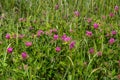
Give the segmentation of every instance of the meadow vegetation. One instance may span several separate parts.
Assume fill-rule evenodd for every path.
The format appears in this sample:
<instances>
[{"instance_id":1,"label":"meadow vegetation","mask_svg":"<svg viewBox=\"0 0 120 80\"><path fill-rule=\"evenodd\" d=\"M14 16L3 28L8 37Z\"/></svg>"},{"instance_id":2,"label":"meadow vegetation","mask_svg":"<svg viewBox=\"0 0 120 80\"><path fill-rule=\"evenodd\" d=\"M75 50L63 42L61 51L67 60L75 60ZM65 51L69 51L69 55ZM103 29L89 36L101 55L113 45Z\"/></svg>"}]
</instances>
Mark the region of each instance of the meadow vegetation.
<instances>
[{"instance_id":1,"label":"meadow vegetation","mask_svg":"<svg viewBox=\"0 0 120 80\"><path fill-rule=\"evenodd\" d=\"M119 80L120 78L120 20L120 0L0 0L0 80Z\"/></svg>"}]
</instances>

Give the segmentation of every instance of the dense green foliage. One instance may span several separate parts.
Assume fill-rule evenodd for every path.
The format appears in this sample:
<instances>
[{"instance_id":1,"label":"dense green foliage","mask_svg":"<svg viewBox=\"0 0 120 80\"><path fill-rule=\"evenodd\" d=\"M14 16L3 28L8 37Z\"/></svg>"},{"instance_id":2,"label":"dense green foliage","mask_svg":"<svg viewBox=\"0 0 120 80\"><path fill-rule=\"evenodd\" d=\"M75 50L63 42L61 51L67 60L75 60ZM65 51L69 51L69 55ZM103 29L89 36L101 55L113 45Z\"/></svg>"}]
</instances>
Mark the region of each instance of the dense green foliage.
<instances>
[{"instance_id":1,"label":"dense green foliage","mask_svg":"<svg viewBox=\"0 0 120 80\"><path fill-rule=\"evenodd\" d=\"M115 80L120 79L120 39L120 4L119 0L0 0L0 80ZM67 34L67 39L71 39L68 42L60 38ZM27 45L26 42L32 42L32 44ZM117 11L114 6L118 6L119 8ZM8 48L13 48L13 49L10 53L10 49L8 51ZM95 28L95 24L98 25L98 28ZM94 49L91 53L90 49ZM85 31L90 31L88 33ZM57 49L56 51L56 47L58 47ZM26 56L27 53L27 58Z\"/></svg>"}]
</instances>

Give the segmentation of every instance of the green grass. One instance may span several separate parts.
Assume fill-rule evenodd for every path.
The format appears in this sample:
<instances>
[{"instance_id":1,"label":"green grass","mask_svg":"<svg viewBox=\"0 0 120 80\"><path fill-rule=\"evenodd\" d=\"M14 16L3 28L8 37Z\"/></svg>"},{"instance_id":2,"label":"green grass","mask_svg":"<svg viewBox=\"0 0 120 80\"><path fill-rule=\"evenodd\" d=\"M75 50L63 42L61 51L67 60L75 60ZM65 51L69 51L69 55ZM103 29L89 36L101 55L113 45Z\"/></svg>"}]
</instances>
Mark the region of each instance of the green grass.
<instances>
[{"instance_id":1,"label":"green grass","mask_svg":"<svg viewBox=\"0 0 120 80\"><path fill-rule=\"evenodd\" d=\"M120 59L120 4L119 0L62 0L0 0L0 41L3 44L0 44L0 80L119 80L117 75L120 75L120 63L118 62ZM65 43L61 40L61 36L64 34L72 38L72 41L76 41L75 46L72 50L69 47L70 42ZM37 35L38 30L43 30L45 34L47 31L49 35L43 34L38 38ZM21 56L21 52L27 52L28 56L24 61ZM106 37L106 34L111 34L111 30L116 30L118 34ZM93 35L92 37L86 36L86 30L92 31ZM115 43L111 45L108 42L110 38L115 38ZM8 53L6 49L10 47L14 48L12 54ZM24 43L28 41L32 42L32 46L26 47ZM80 16L75 18L74 12L76 10L80 12ZM99 23L99 28L94 30L93 25L94 23ZM54 34L58 34L59 38L57 41L53 39ZM55 48L58 46L62 48L60 52L56 52ZM119 6L119 10L117 13L114 9L115 5ZM8 32L11 37L8 41L5 37ZM94 54L90 54L89 51L90 48L94 48ZM17 36L24 33L25 37L21 39ZM115 16L111 18L108 16L111 12L115 14ZM50 33L50 29L57 29L57 32ZM55 10L55 5L58 4L60 9ZM92 19L92 22L90 23L87 22L88 17ZM102 56L98 56L97 54L100 50L102 52ZM20 22L19 19L23 18L27 21ZM12 38L15 33L17 38ZM28 30L32 26L34 30ZM107 16L104 20L102 16ZM70 32L71 29L74 32Z\"/></svg>"}]
</instances>

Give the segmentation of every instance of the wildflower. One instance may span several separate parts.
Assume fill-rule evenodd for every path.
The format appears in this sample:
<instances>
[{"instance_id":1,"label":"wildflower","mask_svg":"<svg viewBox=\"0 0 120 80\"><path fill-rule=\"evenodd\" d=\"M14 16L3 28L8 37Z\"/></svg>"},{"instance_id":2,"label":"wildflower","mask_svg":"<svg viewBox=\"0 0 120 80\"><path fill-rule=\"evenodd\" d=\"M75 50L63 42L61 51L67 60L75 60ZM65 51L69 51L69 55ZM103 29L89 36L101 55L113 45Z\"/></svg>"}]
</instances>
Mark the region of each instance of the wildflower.
<instances>
[{"instance_id":1,"label":"wildflower","mask_svg":"<svg viewBox=\"0 0 120 80\"><path fill-rule=\"evenodd\" d=\"M92 32L90 31L86 31L86 36L91 37L92 36Z\"/></svg>"},{"instance_id":2,"label":"wildflower","mask_svg":"<svg viewBox=\"0 0 120 80\"><path fill-rule=\"evenodd\" d=\"M100 51L98 52L97 53L98 56L102 56L102 52Z\"/></svg>"},{"instance_id":3,"label":"wildflower","mask_svg":"<svg viewBox=\"0 0 120 80\"><path fill-rule=\"evenodd\" d=\"M65 33L62 37L62 40L66 42L70 41L72 39L70 37L66 36L66 35Z\"/></svg>"},{"instance_id":4,"label":"wildflower","mask_svg":"<svg viewBox=\"0 0 120 80\"><path fill-rule=\"evenodd\" d=\"M55 34L54 36L54 40L57 40L58 39L58 35Z\"/></svg>"},{"instance_id":5,"label":"wildflower","mask_svg":"<svg viewBox=\"0 0 120 80\"><path fill-rule=\"evenodd\" d=\"M59 5L57 3L55 6L55 10L58 10L59 9Z\"/></svg>"},{"instance_id":6,"label":"wildflower","mask_svg":"<svg viewBox=\"0 0 120 80\"><path fill-rule=\"evenodd\" d=\"M93 20L90 18L88 18L87 21L89 23Z\"/></svg>"},{"instance_id":7,"label":"wildflower","mask_svg":"<svg viewBox=\"0 0 120 80\"><path fill-rule=\"evenodd\" d=\"M52 29L52 32L57 32L57 29Z\"/></svg>"},{"instance_id":8,"label":"wildflower","mask_svg":"<svg viewBox=\"0 0 120 80\"><path fill-rule=\"evenodd\" d=\"M40 30L37 32L37 36L40 37L42 35L40 34L44 34L45 33L41 30Z\"/></svg>"},{"instance_id":9,"label":"wildflower","mask_svg":"<svg viewBox=\"0 0 120 80\"><path fill-rule=\"evenodd\" d=\"M80 13L77 11L75 11L74 14L77 18L78 17L80 16Z\"/></svg>"},{"instance_id":10,"label":"wildflower","mask_svg":"<svg viewBox=\"0 0 120 80\"><path fill-rule=\"evenodd\" d=\"M29 32L30 31L34 29L31 25L29 28Z\"/></svg>"},{"instance_id":11,"label":"wildflower","mask_svg":"<svg viewBox=\"0 0 120 80\"><path fill-rule=\"evenodd\" d=\"M5 38L8 39L10 39L10 34L6 34Z\"/></svg>"},{"instance_id":12,"label":"wildflower","mask_svg":"<svg viewBox=\"0 0 120 80\"><path fill-rule=\"evenodd\" d=\"M49 31L46 31L45 34L49 36L52 35Z\"/></svg>"},{"instance_id":13,"label":"wildflower","mask_svg":"<svg viewBox=\"0 0 120 80\"><path fill-rule=\"evenodd\" d=\"M51 33L56 33L57 31L57 29L53 28L55 29L51 29L50 32Z\"/></svg>"},{"instance_id":14,"label":"wildflower","mask_svg":"<svg viewBox=\"0 0 120 80\"><path fill-rule=\"evenodd\" d=\"M67 37L65 33L62 37L62 41L63 40Z\"/></svg>"},{"instance_id":15,"label":"wildflower","mask_svg":"<svg viewBox=\"0 0 120 80\"><path fill-rule=\"evenodd\" d=\"M25 35L24 34L20 34L18 37L21 39L25 37Z\"/></svg>"},{"instance_id":16,"label":"wildflower","mask_svg":"<svg viewBox=\"0 0 120 80\"><path fill-rule=\"evenodd\" d=\"M26 59L27 57L27 53L26 52L22 52L21 56L22 56L23 59Z\"/></svg>"},{"instance_id":17,"label":"wildflower","mask_svg":"<svg viewBox=\"0 0 120 80\"><path fill-rule=\"evenodd\" d=\"M61 48L59 47L57 47L55 48L56 52L60 52L61 50Z\"/></svg>"},{"instance_id":18,"label":"wildflower","mask_svg":"<svg viewBox=\"0 0 120 80\"><path fill-rule=\"evenodd\" d=\"M26 20L26 18L19 18L19 22L25 22Z\"/></svg>"},{"instance_id":19,"label":"wildflower","mask_svg":"<svg viewBox=\"0 0 120 80\"><path fill-rule=\"evenodd\" d=\"M110 38L109 43L109 44L113 44L115 41L115 39L114 38Z\"/></svg>"},{"instance_id":20,"label":"wildflower","mask_svg":"<svg viewBox=\"0 0 120 80\"><path fill-rule=\"evenodd\" d=\"M97 23L93 23L95 24L93 25L95 29L98 29L99 25Z\"/></svg>"},{"instance_id":21,"label":"wildflower","mask_svg":"<svg viewBox=\"0 0 120 80\"><path fill-rule=\"evenodd\" d=\"M112 35L116 35L118 33L114 30L110 33L112 33Z\"/></svg>"},{"instance_id":22,"label":"wildflower","mask_svg":"<svg viewBox=\"0 0 120 80\"><path fill-rule=\"evenodd\" d=\"M27 42L24 44L28 47L32 46L32 42Z\"/></svg>"},{"instance_id":23,"label":"wildflower","mask_svg":"<svg viewBox=\"0 0 120 80\"><path fill-rule=\"evenodd\" d=\"M120 8L116 5L114 9L116 10L114 11L118 11L119 9Z\"/></svg>"},{"instance_id":24,"label":"wildflower","mask_svg":"<svg viewBox=\"0 0 120 80\"><path fill-rule=\"evenodd\" d=\"M110 37L110 34L108 33L104 36L109 37Z\"/></svg>"},{"instance_id":25,"label":"wildflower","mask_svg":"<svg viewBox=\"0 0 120 80\"><path fill-rule=\"evenodd\" d=\"M70 37L66 37L64 40L66 42L68 42L72 39Z\"/></svg>"},{"instance_id":26,"label":"wildflower","mask_svg":"<svg viewBox=\"0 0 120 80\"><path fill-rule=\"evenodd\" d=\"M21 23L24 19L25 18L19 18L19 20Z\"/></svg>"},{"instance_id":27,"label":"wildflower","mask_svg":"<svg viewBox=\"0 0 120 80\"><path fill-rule=\"evenodd\" d=\"M102 19L106 19L106 15L105 17L103 14Z\"/></svg>"},{"instance_id":28,"label":"wildflower","mask_svg":"<svg viewBox=\"0 0 120 80\"><path fill-rule=\"evenodd\" d=\"M75 47L75 41L72 41L69 46L70 48L71 49Z\"/></svg>"},{"instance_id":29,"label":"wildflower","mask_svg":"<svg viewBox=\"0 0 120 80\"><path fill-rule=\"evenodd\" d=\"M110 17L114 17L114 13L111 12L109 15Z\"/></svg>"},{"instance_id":30,"label":"wildflower","mask_svg":"<svg viewBox=\"0 0 120 80\"><path fill-rule=\"evenodd\" d=\"M94 48L90 48L89 51L90 54L93 54L94 52Z\"/></svg>"},{"instance_id":31,"label":"wildflower","mask_svg":"<svg viewBox=\"0 0 120 80\"><path fill-rule=\"evenodd\" d=\"M7 49L7 53L12 53L13 52L13 48L11 47L10 47Z\"/></svg>"}]
</instances>

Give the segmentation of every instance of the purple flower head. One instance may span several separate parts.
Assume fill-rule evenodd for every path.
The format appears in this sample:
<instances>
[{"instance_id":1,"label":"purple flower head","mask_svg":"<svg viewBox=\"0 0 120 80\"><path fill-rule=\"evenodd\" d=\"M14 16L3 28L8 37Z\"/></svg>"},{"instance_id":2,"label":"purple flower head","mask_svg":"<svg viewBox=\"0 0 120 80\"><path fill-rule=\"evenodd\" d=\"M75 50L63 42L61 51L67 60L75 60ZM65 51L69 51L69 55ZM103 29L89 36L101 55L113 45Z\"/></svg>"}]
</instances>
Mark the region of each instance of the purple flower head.
<instances>
[{"instance_id":1,"label":"purple flower head","mask_svg":"<svg viewBox=\"0 0 120 80\"><path fill-rule=\"evenodd\" d=\"M63 40L67 37L65 33L62 37L62 41Z\"/></svg>"},{"instance_id":2,"label":"purple flower head","mask_svg":"<svg viewBox=\"0 0 120 80\"><path fill-rule=\"evenodd\" d=\"M94 52L94 48L90 48L89 51L90 54L93 54Z\"/></svg>"},{"instance_id":3,"label":"purple flower head","mask_svg":"<svg viewBox=\"0 0 120 80\"><path fill-rule=\"evenodd\" d=\"M59 5L57 3L55 6L55 10L58 10L59 9Z\"/></svg>"},{"instance_id":4,"label":"purple flower head","mask_svg":"<svg viewBox=\"0 0 120 80\"><path fill-rule=\"evenodd\" d=\"M114 9L116 10L114 11L118 11L119 9L120 8L116 5Z\"/></svg>"},{"instance_id":5,"label":"purple flower head","mask_svg":"<svg viewBox=\"0 0 120 80\"><path fill-rule=\"evenodd\" d=\"M21 22L25 22L26 20L26 18L19 18L20 23Z\"/></svg>"},{"instance_id":6,"label":"purple flower head","mask_svg":"<svg viewBox=\"0 0 120 80\"><path fill-rule=\"evenodd\" d=\"M109 15L110 17L114 17L114 13L111 12Z\"/></svg>"},{"instance_id":7,"label":"purple flower head","mask_svg":"<svg viewBox=\"0 0 120 80\"><path fill-rule=\"evenodd\" d=\"M76 41L72 41L69 46L71 50L73 48L74 48L76 43L74 42Z\"/></svg>"},{"instance_id":8,"label":"purple flower head","mask_svg":"<svg viewBox=\"0 0 120 80\"><path fill-rule=\"evenodd\" d=\"M66 35L65 33L62 37L62 40L66 42L68 42L72 39L70 37L66 36Z\"/></svg>"},{"instance_id":9,"label":"purple flower head","mask_svg":"<svg viewBox=\"0 0 120 80\"><path fill-rule=\"evenodd\" d=\"M24 44L28 47L32 46L32 42L27 42Z\"/></svg>"},{"instance_id":10,"label":"purple flower head","mask_svg":"<svg viewBox=\"0 0 120 80\"><path fill-rule=\"evenodd\" d=\"M54 40L57 40L58 39L58 35L54 34Z\"/></svg>"},{"instance_id":11,"label":"purple flower head","mask_svg":"<svg viewBox=\"0 0 120 80\"><path fill-rule=\"evenodd\" d=\"M92 32L90 31L86 31L86 36L91 37L92 36Z\"/></svg>"},{"instance_id":12,"label":"purple flower head","mask_svg":"<svg viewBox=\"0 0 120 80\"><path fill-rule=\"evenodd\" d=\"M6 34L5 38L8 39L10 39L10 34Z\"/></svg>"},{"instance_id":13,"label":"purple flower head","mask_svg":"<svg viewBox=\"0 0 120 80\"><path fill-rule=\"evenodd\" d=\"M19 18L19 20L21 23L24 19L25 18Z\"/></svg>"},{"instance_id":14,"label":"purple flower head","mask_svg":"<svg viewBox=\"0 0 120 80\"><path fill-rule=\"evenodd\" d=\"M106 15L105 17L103 14L102 19L106 19Z\"/></svg>"},{"instance_id":15,"label":"purple flower head","mask_svg":"<svg viewBox=\"0 0 120 80\"><path fill-rule=\"evenodd\" d=\"M116 35L118 33L114 30L110 33L112 33L112 35Z\"/></svg>"},{"instance_id":16,"label":"purple flower head","mask_svg":"<svg viewBox=\"0 0 120 80\"><path fill-rule=\"evenodd\" d=\"M57 32L57 29L54 28L52 31L53 32Z\"/></svg>"},{"instance_id":17,"label":"purple flower head","mask_svg":"<svg viewBox=\"0 0 120 80\"><path fill-rule=\"evenodd\" d=\"M72 39L70 37L66 37L64 40L66 42L68 42Z\"/></svg>"},{"instance_id":18,"label":"purple flower head","mask_svg":"<svg viewBox=\"0 0 120 80\"><path fill-rule=\"evenodd\" d=\"M11 47L10 47L7 49L7 53L12 53L13 52L13 48Z\"/></svg>"},{"instance_id":19,"label":"purple flower head","mask_svg":"<svg viewBox=\"0 0 120 80\"><path fill-rule=\"evenodd\" d=\"M19 37L21 39L25 37L25 35L24 34L20 34Z\"/></svg>"},{"instance_id":20,"label":"purple flower head","mask_svg":"<svg viewBox=\"0 0 120 80\"><path fill-rule=\"evenodd\" d=\"M45 34L49 36L52 35L49 31L46 31Z\"/></svg>"},{"instance_id":21,"label":"purple flower head","mask_svg":"<svg viewBox=\"0 0 120 80\"><path fill-rule=\"evenodd\" d=\"M45 33L41 30L40 30L37 32L37 36L40 37L42 35L40 34L44 34Z\"/></svg>"},{"instance_id":22,"label":"purple flower head","mask_svg":"<svg viewBox=\"0 0 120 80\"><path fill-rule=\"evenodd\" d=\"M104 36L109 37L110 37L110 34L108 33Z\"/></svg>"},{"instance_id":23,"label":"purple flower head","mask_svg":"<svg viewBox=\"0 0 120 80\"><path fill-rule=\"evenodd\" d=\"M115 39L114 38L110 38L109 43L109 44L113 44L115 41Z\"/></svg>"},{"instance_id":24,"label":"purple flower head","mask_svg":"<svg viewBox=\"0 0 120 80\"><path fill-rule=\"evenodd\" d=\"M29 28L30 31L35 29L31 26Z\"/></svg>"},{"instance_id":25,"label":"purple flower head","mask_svg":"<svg viewBox=\"0 0 120 80\"><path fill-rule=\"evenodd\" d=\"M77 11L75 11L74 14L77 18L78 17L80 16L80 13Z\"/></svg>"},{"instance_id":26,"label":"purple flower head","mask_svg":"<svg viewBox=\"0 0 120 80\"><path fill-rule=\"evenodd\" d=\"M57 47L55 48L56 52L60 52L61 50L61 48L59 47Z\"/></svg>"},{"instance_id":27,"label":"purple flower head","mask_svg":"<svg viewBox=\"0 0 120 80\"><path fill-rule=\"evenodd\" d=\"M93 23L95 24L93 25L95 29L98 29L99 25L97 23Z\"/></svg>"},{"instance_id":28,"label":"purple flower head","mask_svg":"<svg viewBox=\"0 0 120 80\"><path fill-rule=\"evenodd\" d=\"M89 18L87 20L88 23L92 22L92 20L93 19Z\"/></svg>"},{"instance_id":29,"label":"purple flower head","mask_svg":"<svg viewBox=\"0 0 120 80\"><path fill-rule=\"evenodd\" d=\"M23 59L26 59L27 57L27 53L26 52L22 52L21 56L22 56Z\"/></svg>"},{"instance_id":30,"label":"purple flower head","mask_svg":"<svg viewBox=\"0 0 120 80\"><path fill-rule=\"evenodd\" d=\"M55 29L50 29L50 33L56 33L57 31L57 29L53 28Z\"/></svg>"},{"instance_id":31,"label":"purple flower head","mask_svg":"<svg viewBox=\"0 0 120 80\"><path fill-rule=\"evenodd\" d=\"M98 52L97 53L98 56L102 56L102 52L100 51Z\"/></svg>"}]
</instances>

